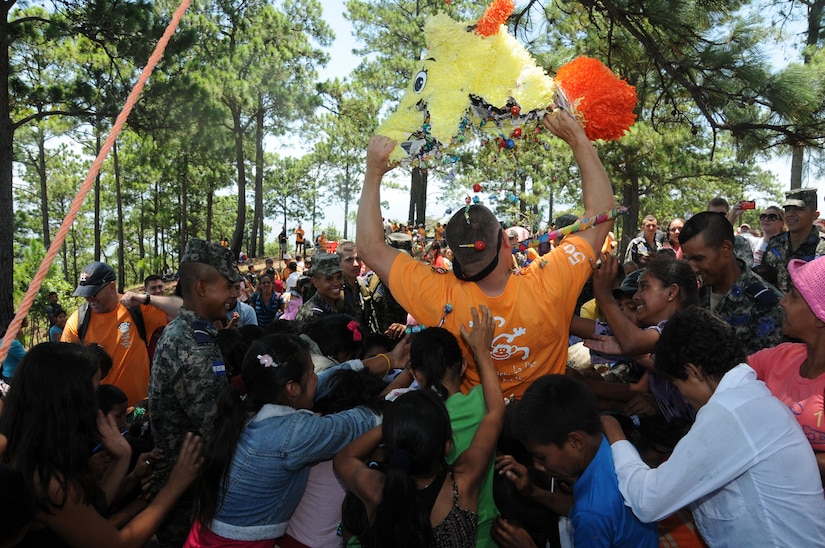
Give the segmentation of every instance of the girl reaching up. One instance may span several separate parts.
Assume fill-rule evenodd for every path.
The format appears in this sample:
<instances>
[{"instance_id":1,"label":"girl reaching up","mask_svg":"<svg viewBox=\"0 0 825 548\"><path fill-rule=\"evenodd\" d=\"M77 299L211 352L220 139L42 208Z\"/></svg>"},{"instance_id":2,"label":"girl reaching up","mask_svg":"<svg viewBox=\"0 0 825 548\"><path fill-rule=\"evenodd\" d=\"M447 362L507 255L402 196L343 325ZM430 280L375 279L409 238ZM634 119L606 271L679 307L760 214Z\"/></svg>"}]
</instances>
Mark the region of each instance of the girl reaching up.
<instances>
[{"instance_id":1,"label":"girl reaching up","mask_svg":"<svg viewBox=\"0 0 825 548\"><path fill-rule=\"evenodd\" d=\"M461 335L473 353L481 375L486 412L468 448L459 455L452 466L448 466L445 459L452 446L450 419L442 399L432 390L427 389L409 392L401 396L386 410L383 426L372 430L340 451L334 460L335 471L345 484L365 505L370 523L368 530L360 536L359 541L365 547L475 546L476 538L478 499L480 481L488 469L503 423L504 404L499 383L489 352L495 324L488 308L481 306L479 311L472 309L472 328L461 326ZM388 469L384 472L369 468L363 461L383 439L390 456ZM410 509L410 501L414 501L414 511Z\"/></svg>"}]
</instances>

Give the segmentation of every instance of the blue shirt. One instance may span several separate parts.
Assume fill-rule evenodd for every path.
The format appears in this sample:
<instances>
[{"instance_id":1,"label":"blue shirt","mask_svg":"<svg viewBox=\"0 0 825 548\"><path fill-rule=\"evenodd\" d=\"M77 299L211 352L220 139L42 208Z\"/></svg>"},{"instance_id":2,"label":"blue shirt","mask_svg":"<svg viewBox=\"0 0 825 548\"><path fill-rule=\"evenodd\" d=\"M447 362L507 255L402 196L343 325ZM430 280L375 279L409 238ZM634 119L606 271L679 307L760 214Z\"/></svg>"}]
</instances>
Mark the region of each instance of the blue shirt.
<instances>
[{"instance_id":1,"label":"blue shirt","mask_svg":"<svg viewBox=\"0 0 825 548\"><path fill-rule=\"evenodd\" d=\"M618 481L614 467L611 448L606 438L602 435L602 440L596 455L573 486L573 505L569 513L570 522L573 528L574 543L576 548L595 547L658 548L659 542L656 523L643 524L639 520L625 504L618 487Z\"/></svg>"},{"instance_id":2,"label":"blue shirt","mask_svg":"<svg viewBox=\"0 0 825 548\"><path fill-rule=\"evenodd\" d=\"M6 358L2 364L2 376L7 379L12 377L19 363L25 355L25 350L21 343L16 338L11 344ZM0 339L0 343L2 343L2 339Z\"/></svg>"},{"instance_id":3,"label":"blue shirt","mask_svg":"<svg viewBox=\"0 0 825 548\"><path fill-rule=\"evenodd\" d=\"M258 325L257 315L254 309L249 305L238 300L236 303L235 307L227 312L226 319L228 324L232 319L233 315L236 311L239 315L239 321L236 327L241 327L247 325Z\"/></svg>"}]
</instances>

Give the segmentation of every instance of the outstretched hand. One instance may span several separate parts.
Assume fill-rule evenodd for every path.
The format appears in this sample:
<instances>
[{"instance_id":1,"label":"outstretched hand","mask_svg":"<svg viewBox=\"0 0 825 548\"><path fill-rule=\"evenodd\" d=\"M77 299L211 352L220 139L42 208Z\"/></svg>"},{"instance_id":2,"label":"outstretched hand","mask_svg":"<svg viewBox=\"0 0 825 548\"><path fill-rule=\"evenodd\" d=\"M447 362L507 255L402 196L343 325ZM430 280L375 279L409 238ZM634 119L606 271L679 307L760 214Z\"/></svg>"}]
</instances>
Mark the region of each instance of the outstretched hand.
<instances>
[{"instance_id":1,"label":"outstretched hand","mask_svg":"<svg viewBox=\"0 0 825 548\"><path fill-rule=\"evenodd\" d=\"M472 319L471 329L462 324L460 330L462 337L475 357L477 358L485 353L489 354L494 333L495 325L492 314L486 306L480 305L478 309L474 307L471 309Z\"/></svg>"},{"instance_id":2,"label":"outstretched hand","mask_svg":"<svg viewBox=\"0 0 825 548\"><path fill-rule=\"evenodd\" d=\"M596 265L591 259L591 264L593 268L593 289L595 294L604 298L608 297L612 298L612 292L618 273L618 258L611 254L599 253L600 264Z\"/></svg>"},{"instance_id":3,"label":"outstretched hand","mask_svg":"<svg viewBox=\"0 0 825 548\"><path fill-rule=\"evenodd\" d=\"M177 460L171 473L167 485L172 485L177 488L182 492L186 490L196 477L203 460L201 453L202 449L202 438L190 432L186 434L179 453Z\"/></svg>"},{"instance_id":4,"label":"outstretched hand","mask_svg":"<svg viewBox=\"0 0 825 548\"><path fill-rule=\"evenodd\" d=\"M378 135L374 135L370 139L367 149L367 170L373 171L381 176L395 167L395 165L389 163L389 157L396 145L395 141L387 137Z\"/></svg>"},{"instance_id":5,"label":"outstretched hand","mask_svg":"<svg viewBox=\"0 0 825 548\"><path fill-rule=\"evenodd\" d=\"M576 141L580 139L588 140L584 132L583 126L571 115L566 111L557 107L554 111L545 114L542 120L542 125L552 133L563 140L572 145Z\"/></svg>"}]
</instances>

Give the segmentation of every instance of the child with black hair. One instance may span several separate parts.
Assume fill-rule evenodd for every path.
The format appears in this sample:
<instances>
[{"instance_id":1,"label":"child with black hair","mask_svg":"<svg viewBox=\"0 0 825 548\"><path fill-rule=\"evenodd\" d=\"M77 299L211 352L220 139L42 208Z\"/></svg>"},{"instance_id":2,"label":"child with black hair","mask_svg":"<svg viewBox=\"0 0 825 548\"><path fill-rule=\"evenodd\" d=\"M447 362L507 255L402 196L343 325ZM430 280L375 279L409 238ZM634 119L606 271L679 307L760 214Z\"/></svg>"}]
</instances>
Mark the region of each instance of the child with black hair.
<instances>
[{"instance_id":1,"label":"child with black hair","mask_svg":"<svg viewBox=\"0 0 825 548\"><path fill-rule=\"evenodd\" d=\"M504 409L504 401L489 351L495 325L488 308L482 306L471 311L472 329L461 326L461 334L474 356L481 375L486 412L467 449L459 455L452 466L447 465L445 458L452 447L452 432L449 415L441 397L430 389L411 391L399 397L385 411L383 426L372 430L340 451L333 461L336 472L349 489L364 503L371 523L368 530L359 535L358 543L366 547L475 546L478 521L478 497L480 480L487 472L502 425ZM390 456L388 468L384 471L369 468L363 461L383 439Z\"/></svg>"},{"instance_id":2,"label":"child with black hair","mask_svg":"<svg viewBox=\"0 0 825 548\"><path fill-rule=\"evenodd\" d=\"M304 493L289 522L286 535L277 541L280 548L302 547L317 548L324 548L341 544L338 527L342 522L342 506L346 493L346 489L334 473L331 458L312 466ZM360 405L366 406L379 414L390 403L379 395L384 388L386 383L364 370L358 371L343 369L332 372L329 381L331 388L326 395L315 402L313 410L322 416L347 410Z\"/></svg>"},{"instance_id":3,"label":"child with black hair","mask_svg":"<svg viewBox=\"0 0 825 548\"><path fill-rule=\"evenodd\" d=\"M3 525L0 529L0 548L15 546L23 538L34 518L36 511L33 495L23 476L19 472L4 464L0 464L0 514L3 518Z\"/></svg>"},{"instance_id":4,"label":"child with black hair","mask_svg":"<svg viewBox=\"0 0 825 548\"><path fill-rule=\"evenodd\" d=\"M476 385L465 395L460 390L463 373L466 367L466 361L463 356L456 337L445 329L438 327L425 329L411 337L409 369L420 388L433 390L444 400L450 419L453 435L453 445L446 459L448 464L453 464L459 455L468 448L479 425L484 416L485 406L483 393L481 385ZM498 514L493 496L493 460L491 457L487 472L483 475L479 489L477 546L495 548L490 533L494 518Z\"/></svg>"},{"instance_id":5,"label":"child with black hair","mask_svg":"<svg viewBox=\"0 0 825 548\"><path fill-rule=\"evenodd\" d=\"M155 462L163 459L163 451L153 448L144 439L128 436L127 417L129 409L127 395L117 386L109 384L100 384L97 390L98 408L103 415L113 419L117 429L125 438L131 449L131 456L125 477L113 483L102 483L101 487L107 492L108 510L106 514L110 521L117 526L121 526L133 518L135 514L146 506L145 500L139 498L141 486L152 479L152 468ZM112 462L112 457L102 444L95 448L89 462L90 469L103 481L108 477L105 473Z\"/></svg>"},{"instance_id":6,"label":"child with black hair","mask_svg":"<svg viewBox=\"0 0 825 548\"><path fill-rule=\"evenodd\" d=\"M346 444L376 424L379 418L365 406L321 417L311 412L319 382L307 349L297 337L290 335L268 335L253 343L246 355L242 370L220 394L212 436L206 445L205 460L197 491L196 520L191 529L185 547L223 546L230 542L233 546L269 546L286 532L288 521L304 493L311 465L329 459Z\"/></svg>"},{"instance_id":7,"label":"child with black hair","mask_svg":"<svg viewBox=\"0 0 825 548\"><path fill-rule=\"evenodd\" d=\"M515 436L533 456L536 467L550 477L573 485L573 503L567 513L573 530L573 539L576 546L607 546L635 548L660 546L655 524L643 524L625 504L619 491L609 443L602 432L597 402L592 392L584 383L563 375L547 375L536 380L527 390L515 409L512 428ZM518 484L520 492L559 513L559 501L553 492L534 489L523 468L513 460L500 457L497 466L499 472ZM535 545L525 531L499 518L493 528L493 536L500 546L526 548Z\"/></svg>"},{"instance_id":8,"label":"child with black hair","mask_svg":"<svg viewBox=\"0 0 825 548\"><path fill-rule=\"evenodd\" d=\"M20 473L34 497L37 510L34 522L23 541L25 545L103 547L139 547L148 542L160 523L192 481L200 461L200 443L197 437L187 436L169 480L144 510L120 530L106 520L98 510L105 509L108 500L88 468L89 450L97 436L114 458L110 474L114 480L124 477L131 450L123 439L113 417L104 415L97 410L94 382L99 382L98 362L92 358L88 347L67 343L42 343L32 348L20 364L0 418L0 432L9 440L2 462Z\"/></svg>"}]
</instances>

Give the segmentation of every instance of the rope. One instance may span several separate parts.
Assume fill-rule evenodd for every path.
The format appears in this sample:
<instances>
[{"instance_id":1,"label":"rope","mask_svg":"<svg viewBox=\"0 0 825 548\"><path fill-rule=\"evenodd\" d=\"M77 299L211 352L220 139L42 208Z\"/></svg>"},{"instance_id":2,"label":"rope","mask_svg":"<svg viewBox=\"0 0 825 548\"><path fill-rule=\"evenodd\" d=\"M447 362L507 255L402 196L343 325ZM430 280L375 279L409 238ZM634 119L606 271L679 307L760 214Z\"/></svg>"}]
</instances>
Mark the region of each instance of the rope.
<instances>
[{"instance_id":1,"label":"rope","mask_svg":"<svg viewBox=\"0 0 825 548\"><path fill-rule=\"evenodd\" d=\"M100 170L105 159L109 153L148 79L162 57L169 40L177 28L182 17L188 8L191 0L182 0L170 22L129 95L107 138L92 165L59 229L56 234L15 315L0 346L0 363L5 360L12 342L17 335L23 319L27 315L36 296L74 221Z\"/></svg>"}]
</instances>

